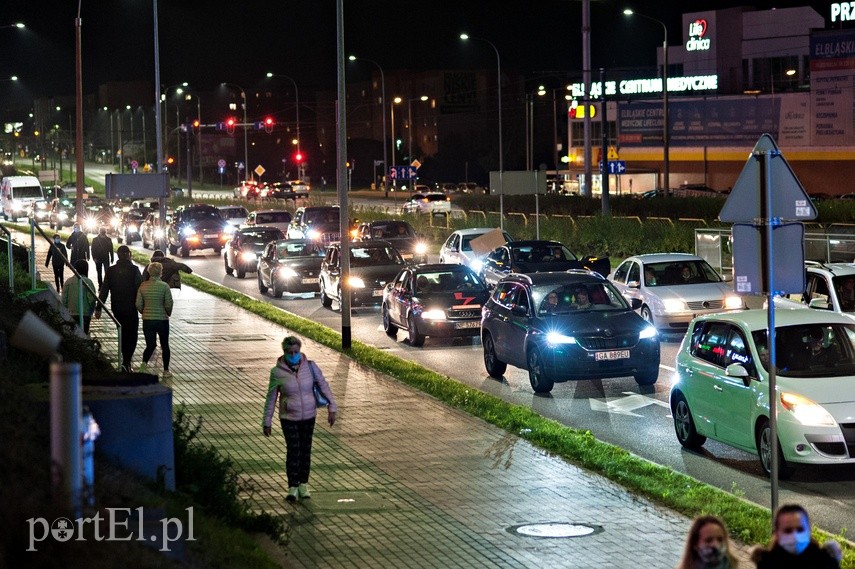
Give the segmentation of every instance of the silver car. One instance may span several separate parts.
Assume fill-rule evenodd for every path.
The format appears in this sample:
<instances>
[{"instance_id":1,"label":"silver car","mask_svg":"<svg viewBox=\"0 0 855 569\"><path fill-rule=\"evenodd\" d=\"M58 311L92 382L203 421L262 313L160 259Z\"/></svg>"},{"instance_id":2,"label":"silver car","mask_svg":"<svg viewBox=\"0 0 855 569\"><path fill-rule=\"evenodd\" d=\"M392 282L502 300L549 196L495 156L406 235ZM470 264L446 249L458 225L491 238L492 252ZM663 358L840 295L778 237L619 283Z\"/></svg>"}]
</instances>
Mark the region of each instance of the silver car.
<instances>
[{"instance_id":1,"label":"silver car","mask_svg":"<svg viewBox=\"0 0 855 569\"><path fill-rule=\"evenodd\" d=\"M678 253L636 255L625 259L609 277L626 299L641 299L640 315L662 332L673 332L684 333L693 318L700 315L745 308L742 298L735 294L731 285L727 282L702 258L694 255Z\"/></svg>"},{"instance_id":2,"label":"silver car","mask_svg":"<svg viewBox=\"0 0 855 569\"><path fill-rule=\"evenodd\" d=\"M440 249L439 258L439 263L450 263L463 264L468 266L478 273L482 267L482 262L483 258L489 251L479 256L473 249L471 244L473 240L495 230L495 228L468 228L454 231L447 239ZM507 232L503 232L506 243L512 241L511 237Z\"/></svg>"}]
</instances>

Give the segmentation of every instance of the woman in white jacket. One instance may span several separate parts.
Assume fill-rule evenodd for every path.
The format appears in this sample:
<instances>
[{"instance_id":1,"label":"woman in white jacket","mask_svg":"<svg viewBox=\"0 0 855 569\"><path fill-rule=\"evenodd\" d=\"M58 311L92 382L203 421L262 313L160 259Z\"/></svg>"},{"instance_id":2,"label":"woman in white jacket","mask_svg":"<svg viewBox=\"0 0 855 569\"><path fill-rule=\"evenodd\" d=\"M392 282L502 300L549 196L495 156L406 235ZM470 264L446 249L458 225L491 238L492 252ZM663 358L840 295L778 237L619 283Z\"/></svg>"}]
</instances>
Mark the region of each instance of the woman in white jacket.
<instances>
[{"instance_id":1,"label":"woman in white jacket","mask_svg":"<svg viewBox=\"0 0 855 569\"><path fill-rule=\"evenodd\" d=\"M278 397L280 404L280 420L286 443L286 472L289 489L286 499L292 502L297 500L311 498L308 484L311 462L311 448L317 408L313 387L315 382L329 402L327 410L329 426L335 424L337 407L330 387L319 368L313 361L307 359L301 352L301 340L294 336L288 336L282 342L283 354L271 370L264 411L263 429L264 435L269 437L272 431L272 421Z\"/></svg>"}]
</instances>

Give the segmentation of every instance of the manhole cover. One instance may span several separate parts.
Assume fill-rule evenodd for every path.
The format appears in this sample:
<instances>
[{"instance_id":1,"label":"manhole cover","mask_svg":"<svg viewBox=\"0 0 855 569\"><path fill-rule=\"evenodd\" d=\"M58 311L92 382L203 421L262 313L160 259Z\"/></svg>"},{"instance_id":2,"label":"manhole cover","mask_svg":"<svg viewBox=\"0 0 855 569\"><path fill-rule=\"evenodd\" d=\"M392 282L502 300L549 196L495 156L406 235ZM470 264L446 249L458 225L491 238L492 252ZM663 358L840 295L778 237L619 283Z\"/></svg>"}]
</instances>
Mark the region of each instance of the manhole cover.
<instances>
[{"instance_id":1,"label":"manhole cover","mask_svg":"<svg viewBox=\"0 0 855 569\"><path fill-rule=\"evenodd\" d=\"M548 523L525 524L514 526L507 529L512 533L528 537L549 538L564 538L583 537L599 533L604 529L600 526L596 526L584 524L561 522L546 522Z\"/></svg>"}]
</instances>

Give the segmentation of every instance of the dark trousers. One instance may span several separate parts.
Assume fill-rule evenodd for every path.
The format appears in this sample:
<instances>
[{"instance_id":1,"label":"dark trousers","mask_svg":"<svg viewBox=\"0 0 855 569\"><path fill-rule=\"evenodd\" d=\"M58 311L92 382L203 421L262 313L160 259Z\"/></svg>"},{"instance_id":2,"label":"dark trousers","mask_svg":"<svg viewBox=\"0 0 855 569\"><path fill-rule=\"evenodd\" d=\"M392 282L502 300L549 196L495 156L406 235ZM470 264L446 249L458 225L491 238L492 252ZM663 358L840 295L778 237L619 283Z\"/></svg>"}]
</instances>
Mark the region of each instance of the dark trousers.
<instances>
[{"instance_id":1,"label":"dark trousers","mask_svg":"<svg viewBox=\"0 0 855 569\"><path fill-rule=\"evenodd\" d=\"M126 313L114 311L114 315L121 325L121 344L122 366L125 370L130 370L139 335L139 316L138 312Z\"/></svg>"},{"instance_id":2,"label":"dark trousers","mask_svg":"<svg viewBox=\"0 0 855 569\"><path fill-rule=\"evenodd\" d=\"M295 487L308 482L311 464L311 454L313 434L315 423L315 417L301 421L290 421L286 419L281 419L281 424L286 443L286 474L289 487Z\"/></svg>"},{"instance_id":3,"label":"dark trousers","mask_svg":"<svg viewBox=\"0 0 855 569\"><path fill-rule=\"evenodd\" d=\"M89 335L91 320L91 316L83 315L83 330L85 334ZM80 320L80 314L72 314L71 316L75 324L79 324Z\"/></svg>"},{"instance_id":4,"label":"dark trousers","mask_svg":"<svg viewBox=\"0 0 855 569\"><path fill-rule=\"evenodd\" d=\"M97 276L98 287L100 288L102 284L102 274L105 274L106 270L110 265L109 263L109 259L105 260L95 260L95 264Z\"/></svg>"},{"instance_id":5,"label":"dark trousers","mask_svg":"<svg viewBox=\"0 0 855 569\"><path fill-rule=\"evenodd\" d=\"M147 363L151 357L157 345L157 338L159 338L161 347L164 371L169 370L170 357L171 355L169 345L169 320L143 320L143 332L146 345L143 354L143 362Z\"/></svg>"},{"instance_id":6,"label":"dark trousers","mask_svg":"<svg viewBox=\"0 0 855 569\"><path fill-rule=\"evenodd\" d=\"M64 281L64 265L53 265L53 271L55 279L55 286L57 291L61 292Z\"/></svg>"}]
</instances>

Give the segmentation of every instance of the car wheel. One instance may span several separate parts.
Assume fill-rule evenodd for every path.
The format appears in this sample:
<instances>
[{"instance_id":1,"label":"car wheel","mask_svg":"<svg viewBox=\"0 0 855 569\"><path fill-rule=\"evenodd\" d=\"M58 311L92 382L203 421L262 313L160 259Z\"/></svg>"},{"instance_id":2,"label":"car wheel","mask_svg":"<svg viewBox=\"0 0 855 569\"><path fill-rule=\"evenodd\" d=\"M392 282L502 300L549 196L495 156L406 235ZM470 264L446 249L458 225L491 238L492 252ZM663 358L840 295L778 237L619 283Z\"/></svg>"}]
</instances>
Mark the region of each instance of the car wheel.
<instances>
[{"instance_id":1,"label":"car wheel","mask_svg":"<svg viewBox=\"0 0 855 569\"><path fill-rule=\"evenodd\" d=\"M331 307L332 303L332 299L326 294L324 282L320 280L320 297L321 303L323 307L327 308Z\"/></svg>"},{"instance_id":2,"label":"car wheel","mask_svg":"<svg viewBox=\"0 0 855 569\"><path fill-rule=\"evenodd\" d=\"M398 330L396 326L392 323L387 306L384 304L382 308L382 315L383 327L386 334L388 336L391 338L396 339Z\"/></svg>"},{"instance_id":3,"label":"car wheel","mask_svg":"<svg viewBox=\"0 0 855 569\"><path fill-rule=\"evenodd\" d=\"M246 270L241 268L237 268L236 270L237 274L237 278L241 279L245 278L246 274Z\"/></svg>"},{"instance_id":4,"label":"car wheel","mask_svg":"<svg viewBox=\"0 0 855 569\"><path fill-rule=\"evenodd\" d=\"M706 437L698 434L695 428L694 422L687 402L684 395L679 392L675 392L672 405L672 412L674 423L675 432L678 440L682 446L691 449L699 449L706 441Z\"/></svg>"},{"instance_id":5,"label":"car wheel","mask_svg":"<svg viewBox=\"0 0 855 569\"><path fill-rule=\"evenodd\" d=\"M214 250L215 254L219 254L221 251L221 247L215 247Z\"/></svg>"},{"instance_id":6,"label":"car wheel","mask_svg":"<svg viewBox=\"0 0 855 569\"><path fill-rule=\"evenodd\" d=\"M757 437L757 449L762 469L767 476L771 476L772 463L772 453L771 429L769 421L765 418L758 428ZM787 479L791 477L795 470L793 466L788 463L784 457L780 445L779 440L776 445L778 456L778 475L780 479Z\"/></svg>"},{"instance_id":7,"label":"car wheel","mask_svg":"<svg viewBox=\"0 0 855 569\"><path fill-rule=\"evenodd\" d=\"M634 377L637 384L641 386L647 386L655 384L658 378L659 373L659 369L658 364L657 366L646 369L635 374Z\"/></svg>"},{"instance_id":8,"label":"car wheel","mask_svg":"<svg viewBox=\"0 0 855 569\"><path fill-rule=\"evenodd\" d=\"M419 333L417 327L415 319L412 315L409 315L407 320L408 328L408 337L410 345L414 347L420 347L424 345L425 340L425 336Z\"/></svg>"},{"instance_id":9,"label":"car wheel","mask_svg":"<svg viewBox=\"0 0 855 569\"><path fill-rule=\"evenodd\" d=\"M53 222L49 222L49 226L51 230L55 229L55 224ZM5 217L7 216L3 215L4 220L7 218Z\"/></svg>"},{"instance_id":10,"label":"car wheel","mask_svg":"<svg viewBox=\"0 0 855 569\"><path fill-rule=\"evenodd\" d=\"M168 247L170 254L174 256L175 255L178 253L178 247L177 247L170 245Z\"/></svg>"},{"instance_id":11,"label":"car wheel","mask_svg":"<svg viewBox=\"0 0 855 569\"><path fill-rule=\"evenodd\" d=\"M190 256L190 248L184 243L182 243L180 249L180 255L182 258L186 258Z\"/></svg>"},{"instance_id":12,"label":"car wheel","mask_svg":"<svg viewBox=\"0 0 855 569\"><path fill-rule=\"evenodd\" d=\"M118 234L117 237L117 241L119 244L123 243L123 238L121 234Z\"/></svg>"},{"instance_id":13,"label":"car wheel","mask_svg":"<svg viewBox=\"0 0 855 569\"><path fill-rule=\"evenodd\" d=\"M262 277L260 273L260 271L257 276L258 285L259 293L264 294L268 291L268 287L264 285Z\"/></svg>"},{"instance_id":14,"label":"car wheel","mask_svg":"<svg viewBox=\"0 0 855 569\"><path fill-rule=\"evenodd\" d=\"M277 298L281 298L284 292L280 288L274 275L271 282L272 292L273 297Z\"/></svg>"},{"instance_id":15,"label":"car wheel","mask_svg":"<svg viewBox=\"0 0 855 569\"><path fill-rule=\"evenodd\" d=\"M538 348L532 348L529 352L527 359L527 363L529 375L530 384L535 393L550 393L554 386L554 381L546 376L542 354Z\"/></svg>"},{"instance_id":16,"label":"car wheel","mask_svg":"<svg viewBox=\"0 0 855 569\"><path fill-rule=\"evenodd\" d=\"M643 305L641 309L640 314L642 318L650 324L655 326L654 320L652 314L652 313L647 305Z\"/></svg>"},{"instance_id":17,"label":"car wheel","mask_svg":"<svg viewBox=\"0 0 855 569\"><path fill-rule=\"evenodd\" d=\"M144 249L148 249L149 248L148 243L145 239L145 238L143 235L142 242L142 246Z\"/></svg>"},{"instance_id":18,"label":"car wheel","mask_svg":"<svg viewBox=\"0 0 855 569\"><path fill-rule=\"evenodd\" d=\"M495 352L495 348L491 334L485 333L482 341L483 349L483 355L485 368L489 376L499 379L501 379L507 368L507 364L499 360Z\"/></svg>"},{"instance_id":19,"label":"car wheel","mask_svg":"<svg viewBox=\"0 0 855 569\"><path fill-rule=\"evenodd\" d=\"M223 257L225 272L228 276L233 274L233 269L229 266L228 262L227 255L224 254Z\"/></svg>"}]
</instances>

